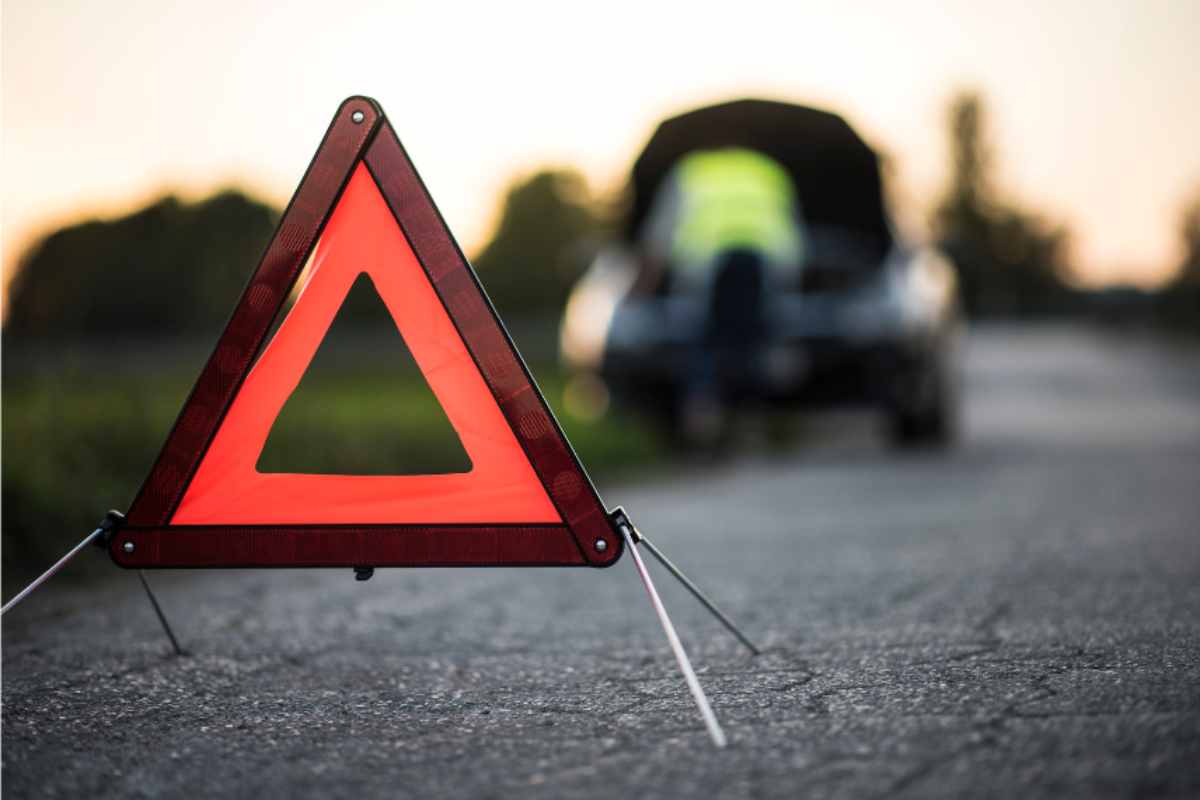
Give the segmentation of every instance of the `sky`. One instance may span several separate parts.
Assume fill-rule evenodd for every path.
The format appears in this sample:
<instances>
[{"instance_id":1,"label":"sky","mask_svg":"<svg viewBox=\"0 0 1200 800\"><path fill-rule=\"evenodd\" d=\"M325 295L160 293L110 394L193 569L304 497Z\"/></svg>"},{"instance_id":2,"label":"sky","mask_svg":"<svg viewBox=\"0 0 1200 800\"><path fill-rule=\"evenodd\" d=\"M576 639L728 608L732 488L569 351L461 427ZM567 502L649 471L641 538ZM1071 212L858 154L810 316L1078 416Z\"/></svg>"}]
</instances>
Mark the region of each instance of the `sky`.
<instances>
[{"instance_id":1,"label":"sky","mask_svg":"<svg viewBox=\"0 0 1200 800\"><path fill-rule=\"evenodd\" d=\"M634 3L388 3L225 0L180 4L135 0L119 3L5 0L0 10L0 231L6 281L20 252L39 234L63 223L124 213L169 190L195 199L225 185L240 185L282 206L298 182L340 100L354 93L379 99L459 240L470 253L487 240L504 187L516 176L546 164L576 165L599 191L617 186L658 119L699 104L743 95L805 102L839 112L887 157L898 216L918 222L927 217L946 181L945 105L961 88L981 91L988 103L998 183L1004 194L1071 228L1074 259L1086 284L1160 284L1181 257L1178 232L1182 206L1200 187L1200 0L1124 2L842 2Z\"/></svg>"}]
</instances>

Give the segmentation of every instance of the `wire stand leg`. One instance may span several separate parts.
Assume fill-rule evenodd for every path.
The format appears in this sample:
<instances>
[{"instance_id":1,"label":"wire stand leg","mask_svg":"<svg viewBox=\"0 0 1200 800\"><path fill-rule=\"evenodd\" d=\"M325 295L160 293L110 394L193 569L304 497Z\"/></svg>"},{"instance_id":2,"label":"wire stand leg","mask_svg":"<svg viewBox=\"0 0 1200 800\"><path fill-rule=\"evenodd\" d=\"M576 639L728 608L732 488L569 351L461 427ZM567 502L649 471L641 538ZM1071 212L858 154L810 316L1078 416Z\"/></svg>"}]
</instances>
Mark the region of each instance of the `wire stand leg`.
<instances>
[{"instance_id":1,"label":"wire stand leg","mask_svg":"<svg viewBox=\"0 0 1200 800\"><path fill-rule=\"evenodd\" d=\"M0 608L0 616L6 613L22 601L51 577L59 571L85 547L105 532L106 528L98 527L47 570Z\"/></svg>"},{"instance_id":2,"label":"wire stand leg","mask_svg":"<svg viewBox=\"0 0 1200 800\"><path fill-rule=\"evenodd\" d=\"M619 524L619 529L632 556L637 570L664 631L689 690L698 708L714 744L719 748L726 745L727 739L696 676L689 659L653 583L630 532L629 525Z\"/></svg>"},{"instance_id":3,"label":"wire stand leg","mask_svg":"<svg viewBox=\"0 0 1200 800\"><path fill-rule=\"evenodd\" d=\"M643 534L639 533L640 539L650 553L665 568L708 610L746 647L755 655L759 655L760 651L724 613L672 562Z\"/></svg>"},{"instance_id":4,"label":"wire stand leg","mask_svg":"<svg viewBox=\"0 0 1200 800\"><path fill-rule=\"evenodd\" d=\"M138 577L155 612L161 624L163 629L170 641L177 656L181 656L185 655L164 614L159 603L146 578L143 570L138 570Z\"/></svg>"}]
</instances>

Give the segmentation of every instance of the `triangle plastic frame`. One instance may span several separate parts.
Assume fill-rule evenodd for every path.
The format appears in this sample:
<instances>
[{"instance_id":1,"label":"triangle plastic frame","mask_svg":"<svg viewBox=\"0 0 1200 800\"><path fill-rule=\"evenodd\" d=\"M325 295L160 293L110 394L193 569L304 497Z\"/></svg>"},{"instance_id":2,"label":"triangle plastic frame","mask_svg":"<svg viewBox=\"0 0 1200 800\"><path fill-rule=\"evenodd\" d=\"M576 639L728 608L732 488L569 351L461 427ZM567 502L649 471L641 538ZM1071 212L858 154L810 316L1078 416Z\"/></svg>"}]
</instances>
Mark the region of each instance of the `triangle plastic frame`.
<instances>
[{"instance_id":1,"label":"triangle plastic frame","mask_svg":"<svg viewBox=\"0 0 1200 800\"><path fill-rule=\"evenodd\" d=\"M112 560L125 568L269 567L610 566L620 558L624 543L592 484L379 105L368 97L354 96L343 102L172 429L163 448L129 510L126 523L108 540ZM485 384L561 520L557 522L445 523L434 520L401 524L357 523L279 524L172 524L178 508L254 364L338 203L360 164L366 167Z\"/></svg>"}]
</instances>

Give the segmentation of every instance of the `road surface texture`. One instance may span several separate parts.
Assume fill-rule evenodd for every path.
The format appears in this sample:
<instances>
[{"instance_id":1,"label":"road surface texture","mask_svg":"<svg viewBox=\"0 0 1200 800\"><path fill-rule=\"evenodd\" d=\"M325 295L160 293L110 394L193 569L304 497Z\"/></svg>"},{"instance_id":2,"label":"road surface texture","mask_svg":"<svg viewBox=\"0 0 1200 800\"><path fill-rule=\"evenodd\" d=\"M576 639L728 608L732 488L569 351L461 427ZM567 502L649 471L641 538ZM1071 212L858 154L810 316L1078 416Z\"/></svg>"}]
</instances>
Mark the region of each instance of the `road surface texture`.
<instances>
[{"instance_id":1,"label":"road surface texture","mask_svg":"<svg viewBox=\"0 0 1200 800\"><path fill-rule=\"evenodd\" d=\"M766 650L752 658L660 570L658 583L731 740L723 752L711 747L627 556L612 570L381 571L368 583L355 583L349 570L153 574L190 655L173 658L132 573L94 588L53 582L4 621L3 786L4 797L661 797L1200 796L1200 363L1193 351L1063 328L984 330L969 340L967 433L962 447L949 455L893 453L858 419L838 416L818 428L812 442L776 457L751 449L720 465L689 468L646 485L605 487L608 502L626 504L641 528L709 590Z\"/></svg>"}]
</instances>

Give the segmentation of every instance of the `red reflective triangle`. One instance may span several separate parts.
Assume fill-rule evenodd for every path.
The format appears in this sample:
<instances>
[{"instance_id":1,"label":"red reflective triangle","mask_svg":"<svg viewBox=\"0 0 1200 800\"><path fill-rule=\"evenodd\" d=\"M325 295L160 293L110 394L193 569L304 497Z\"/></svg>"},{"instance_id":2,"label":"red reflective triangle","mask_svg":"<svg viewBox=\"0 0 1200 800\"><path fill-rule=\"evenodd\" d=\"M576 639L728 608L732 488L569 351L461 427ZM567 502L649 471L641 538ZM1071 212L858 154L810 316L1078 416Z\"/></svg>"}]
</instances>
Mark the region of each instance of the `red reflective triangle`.
<instances>
[{"instance_id":1,"label":"red reflective triangle","mask_svg":"<svg viewBox=\"0 0 1200 800\"><path fill-rule=\"evenodd\" d=\"M264 566L609 565L619 559L623 545L596 493L377 103L357 96L342 105L155 464L129 510L127 523L109 543L113 559L125 567ZM379 476L261 473L255 467L274 422L303 375L356 278L368 274L471 461L470 471L452 474ZM264 349L263 342L303 272L306 277L297 299Z\"/></svg>"},{"instance_id":2,"label":"red reflective triangle","mask_svg":"<svg viewBox=\"0 0 1200 800\"><path fill-rule=\"evenodd\" d=\"M358 164L313 252L308 276L294 305L242 384L170 521L175 525L393 523L561 523L561 519L364 164ZM380 476L260 473L255 467L275 420L302 377L356 278L364 272L370 277L433 392L458 434L473 468L459 474Z\"/></svg>"}]
</instances>

